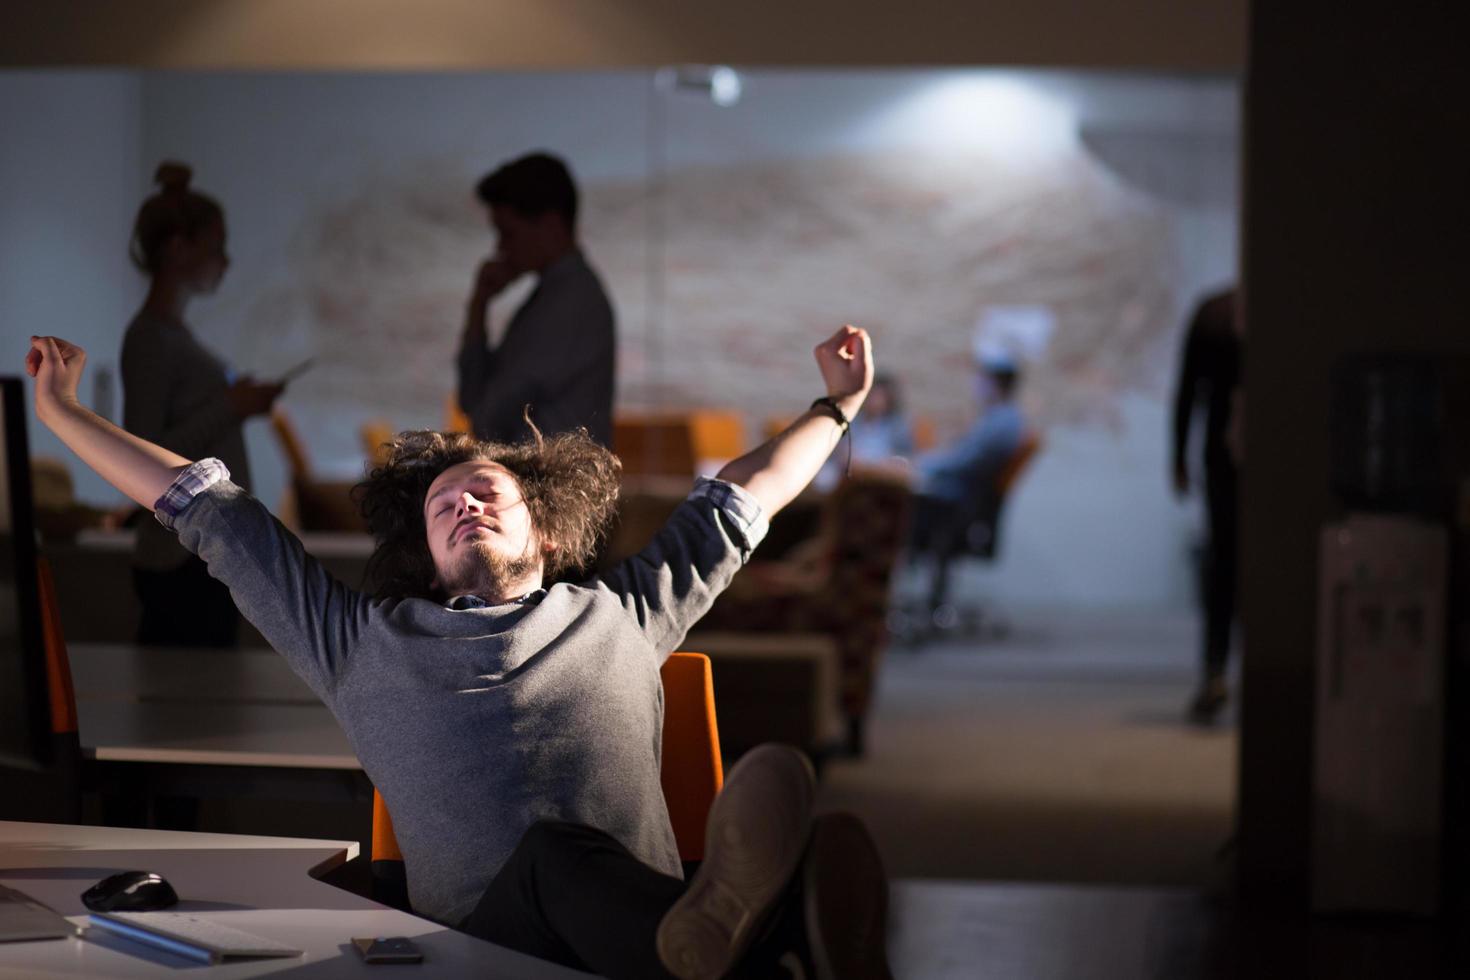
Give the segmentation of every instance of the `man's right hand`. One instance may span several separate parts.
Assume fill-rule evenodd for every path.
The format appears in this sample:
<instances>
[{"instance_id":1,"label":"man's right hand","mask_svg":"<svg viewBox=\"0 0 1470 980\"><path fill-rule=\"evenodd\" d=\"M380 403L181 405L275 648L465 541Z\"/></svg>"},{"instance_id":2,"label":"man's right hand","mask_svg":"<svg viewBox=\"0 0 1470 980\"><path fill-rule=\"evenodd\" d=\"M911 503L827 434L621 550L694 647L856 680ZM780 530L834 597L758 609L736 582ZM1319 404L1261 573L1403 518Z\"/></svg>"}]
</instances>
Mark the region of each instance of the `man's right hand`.
<instances>
[{"instance_id":1,"label":"man's right hand","mask_svg":"<svg viewBox=\"0 0 1470 980\"><path fill-rule=\"evenodd\" d=\"M86 358L84 349L54 336L33 337L26 358L26 373L36 380L35 403L38 418L93 470L139 505L150 509L190 460L130 434L82 407L76 396Z\"/></svg>"},{"instance_id":2,"label":"man's right hand","mask_svg":"<svg viewBox=\"0 0 1470 980\"><path fill-rule=\"evenodd\" d=\"M78 404L77 389L86 362L86 353L81 347L54 336L31 336L31 347L26 356L26 371L29 376L36 379L35 404L38 418L45 422L55 409Z\"/></svg>"},{"instance_id":3,"label":"man's right hand","mask_svg":"<svg viewBox=\"0 0 1470 980\"><path fill-rule=\"evenodd\" d=\"M481 263L477 273L472 302L478 308L482 309L491 299L502 291L516 278L516 274L506 260L498 254Z\"/></svg>"},{"instance_id":4,"label":"man's right hand","mask_svg":"<svg viewBox=\"0 0 1470 980\"><path fill-rule=\"evenodd\" d=\"M276 400L284 390L284 385L277 383L260 383L249 377L244 377L234 382L226 392L232 412L241 420L268 413Z\"/></svg>"}]
</instances>

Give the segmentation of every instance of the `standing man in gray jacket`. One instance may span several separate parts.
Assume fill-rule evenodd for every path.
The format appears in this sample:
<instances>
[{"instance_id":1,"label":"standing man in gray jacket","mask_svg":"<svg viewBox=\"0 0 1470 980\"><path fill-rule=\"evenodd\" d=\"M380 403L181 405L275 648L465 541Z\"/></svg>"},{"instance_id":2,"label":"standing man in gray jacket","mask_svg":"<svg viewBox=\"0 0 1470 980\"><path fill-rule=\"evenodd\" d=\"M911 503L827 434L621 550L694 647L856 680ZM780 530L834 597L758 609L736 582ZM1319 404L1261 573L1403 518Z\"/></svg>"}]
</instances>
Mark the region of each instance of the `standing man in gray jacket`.
<instances>
[{"instance_id":1,"label":"standing man in gray jacket","mask_svg":"<svg viewBox=\"0 0 1470 980\"><path fill-rule=\"evenodd\" d=\"M119 429L82 407L76 398L85 352L55 337L33 338L26 369L36 380L36 415L93 469L156 516L227 585L241 610L331 709L393 814L415 911L505 946L611 977L719 977L736 968L763 976L794 954L805 977L887 978L883 942L886 885L873 843L855 817L831 814L813 822L814 779L804 756L775 745L754 750L733 769L709 816L705 862L685 884L659 780L663 702L658 669L758 545L768 523L815 475L866 398L874 374L868 335L848 325L814 350L827 392L785 431L699 484L645 550L597 579L543 586L557 571L582 564L605 532L616 506L619 464L610 453L576 431L509 446L441 433L404 433L363 485L360 500L378 545L373 561L379 592L370 598L334 580L262 505L231 482L219 460L191 461Z\"/></svg>"},{"instance_id":2,"label":"standing man in gray jacket","mask_svg":"<svg viewBox=\"0 0 1470 980\"><path fill-rule=\"evenodd\" d=\"M510 443L530 436L523 417L528 406L533 424L546 436L583 427L600 446L611 447L615 362L614 313L599 278L582 255L576 236L578 193L567 166L556 157L537 152L505 164L483 178L476 189L497 235L497 252L480 266L469 302L458 360L460 405L480 439ZM490 349L486 330L489 303L511 283L526 273L537 276L536 289L513 316L499 345Z\"/></svg>"}]
</instances>

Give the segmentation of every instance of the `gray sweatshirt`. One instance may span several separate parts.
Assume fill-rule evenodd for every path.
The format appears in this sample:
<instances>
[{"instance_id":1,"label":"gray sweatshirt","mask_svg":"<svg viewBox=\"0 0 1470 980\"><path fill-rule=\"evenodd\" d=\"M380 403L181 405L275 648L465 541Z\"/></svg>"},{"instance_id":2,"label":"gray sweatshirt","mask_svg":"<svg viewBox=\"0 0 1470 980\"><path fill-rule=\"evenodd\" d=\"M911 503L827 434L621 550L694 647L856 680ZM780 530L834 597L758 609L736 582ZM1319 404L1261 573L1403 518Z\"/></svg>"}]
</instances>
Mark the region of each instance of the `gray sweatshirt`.
<instances>
[{"instance_id":1,"label":"gray sweatshirt","mask_svg":"<svg viewBox=\"0 0 1470 980\"><path fill-rule=\"evenodd\" d=\"M365 771L387 801L406 866L410 898L416 912L453 926L463 921L527 828L540 818L579 822L608 832L647 865L676 877L682 870L660 783L663 698L658 668L717 597L765 533L766 522L754 497L727 483L703 480L646 548L602 577L579 585L559 584L511 604L462 608L421 599L374 601L334 580L258 501L224 478L193 492L187 470L158 506L159 519L229 587L238 607L324 701L346 732Z\"/></svg>"}]
</instances>

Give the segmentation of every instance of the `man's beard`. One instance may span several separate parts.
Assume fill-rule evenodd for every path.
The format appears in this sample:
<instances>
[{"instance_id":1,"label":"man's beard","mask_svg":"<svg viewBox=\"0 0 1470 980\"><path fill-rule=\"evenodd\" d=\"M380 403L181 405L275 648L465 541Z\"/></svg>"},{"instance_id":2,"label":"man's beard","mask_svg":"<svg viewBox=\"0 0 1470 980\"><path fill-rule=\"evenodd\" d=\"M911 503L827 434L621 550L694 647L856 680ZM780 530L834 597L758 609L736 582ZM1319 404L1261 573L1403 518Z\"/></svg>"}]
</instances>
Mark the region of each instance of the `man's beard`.
<instances>
[{"instance_id":1,"label":"man's beard","mask_svg":"<svg viewBox=\"0 0 1470 980\"><path fill-rule=\"evenodd\" d=\"M510 559L492 549L489 542L477 540L471 543L462 551L449 575L444 576L443 587L449 597L471 594L488 600L513 598L509 593L536 570L536 562L530 550L519 556Z\"/></svg>"}]
</instances>

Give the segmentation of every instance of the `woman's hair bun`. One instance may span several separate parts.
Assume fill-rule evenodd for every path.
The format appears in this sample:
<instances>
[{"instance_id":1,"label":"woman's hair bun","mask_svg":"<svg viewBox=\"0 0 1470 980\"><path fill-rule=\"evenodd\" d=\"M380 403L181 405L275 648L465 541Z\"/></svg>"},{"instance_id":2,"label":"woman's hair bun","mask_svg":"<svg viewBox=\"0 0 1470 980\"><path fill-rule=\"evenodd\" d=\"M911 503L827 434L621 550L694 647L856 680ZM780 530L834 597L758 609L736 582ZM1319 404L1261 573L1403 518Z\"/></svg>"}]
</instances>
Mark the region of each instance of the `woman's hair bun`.
<instances>
[{"instance_id":1,"label":"woman's hair bun","mask_svg":"<svg viewBox=\"0 0 1470 980\"><path fill-rule=\"evenodd\" d=\"M185 164L175 161L163 161L158 166L154 175L154 181L164 191L182 192L187 190L192 176L192 169Z\"/></svg>"}]
</instances>

